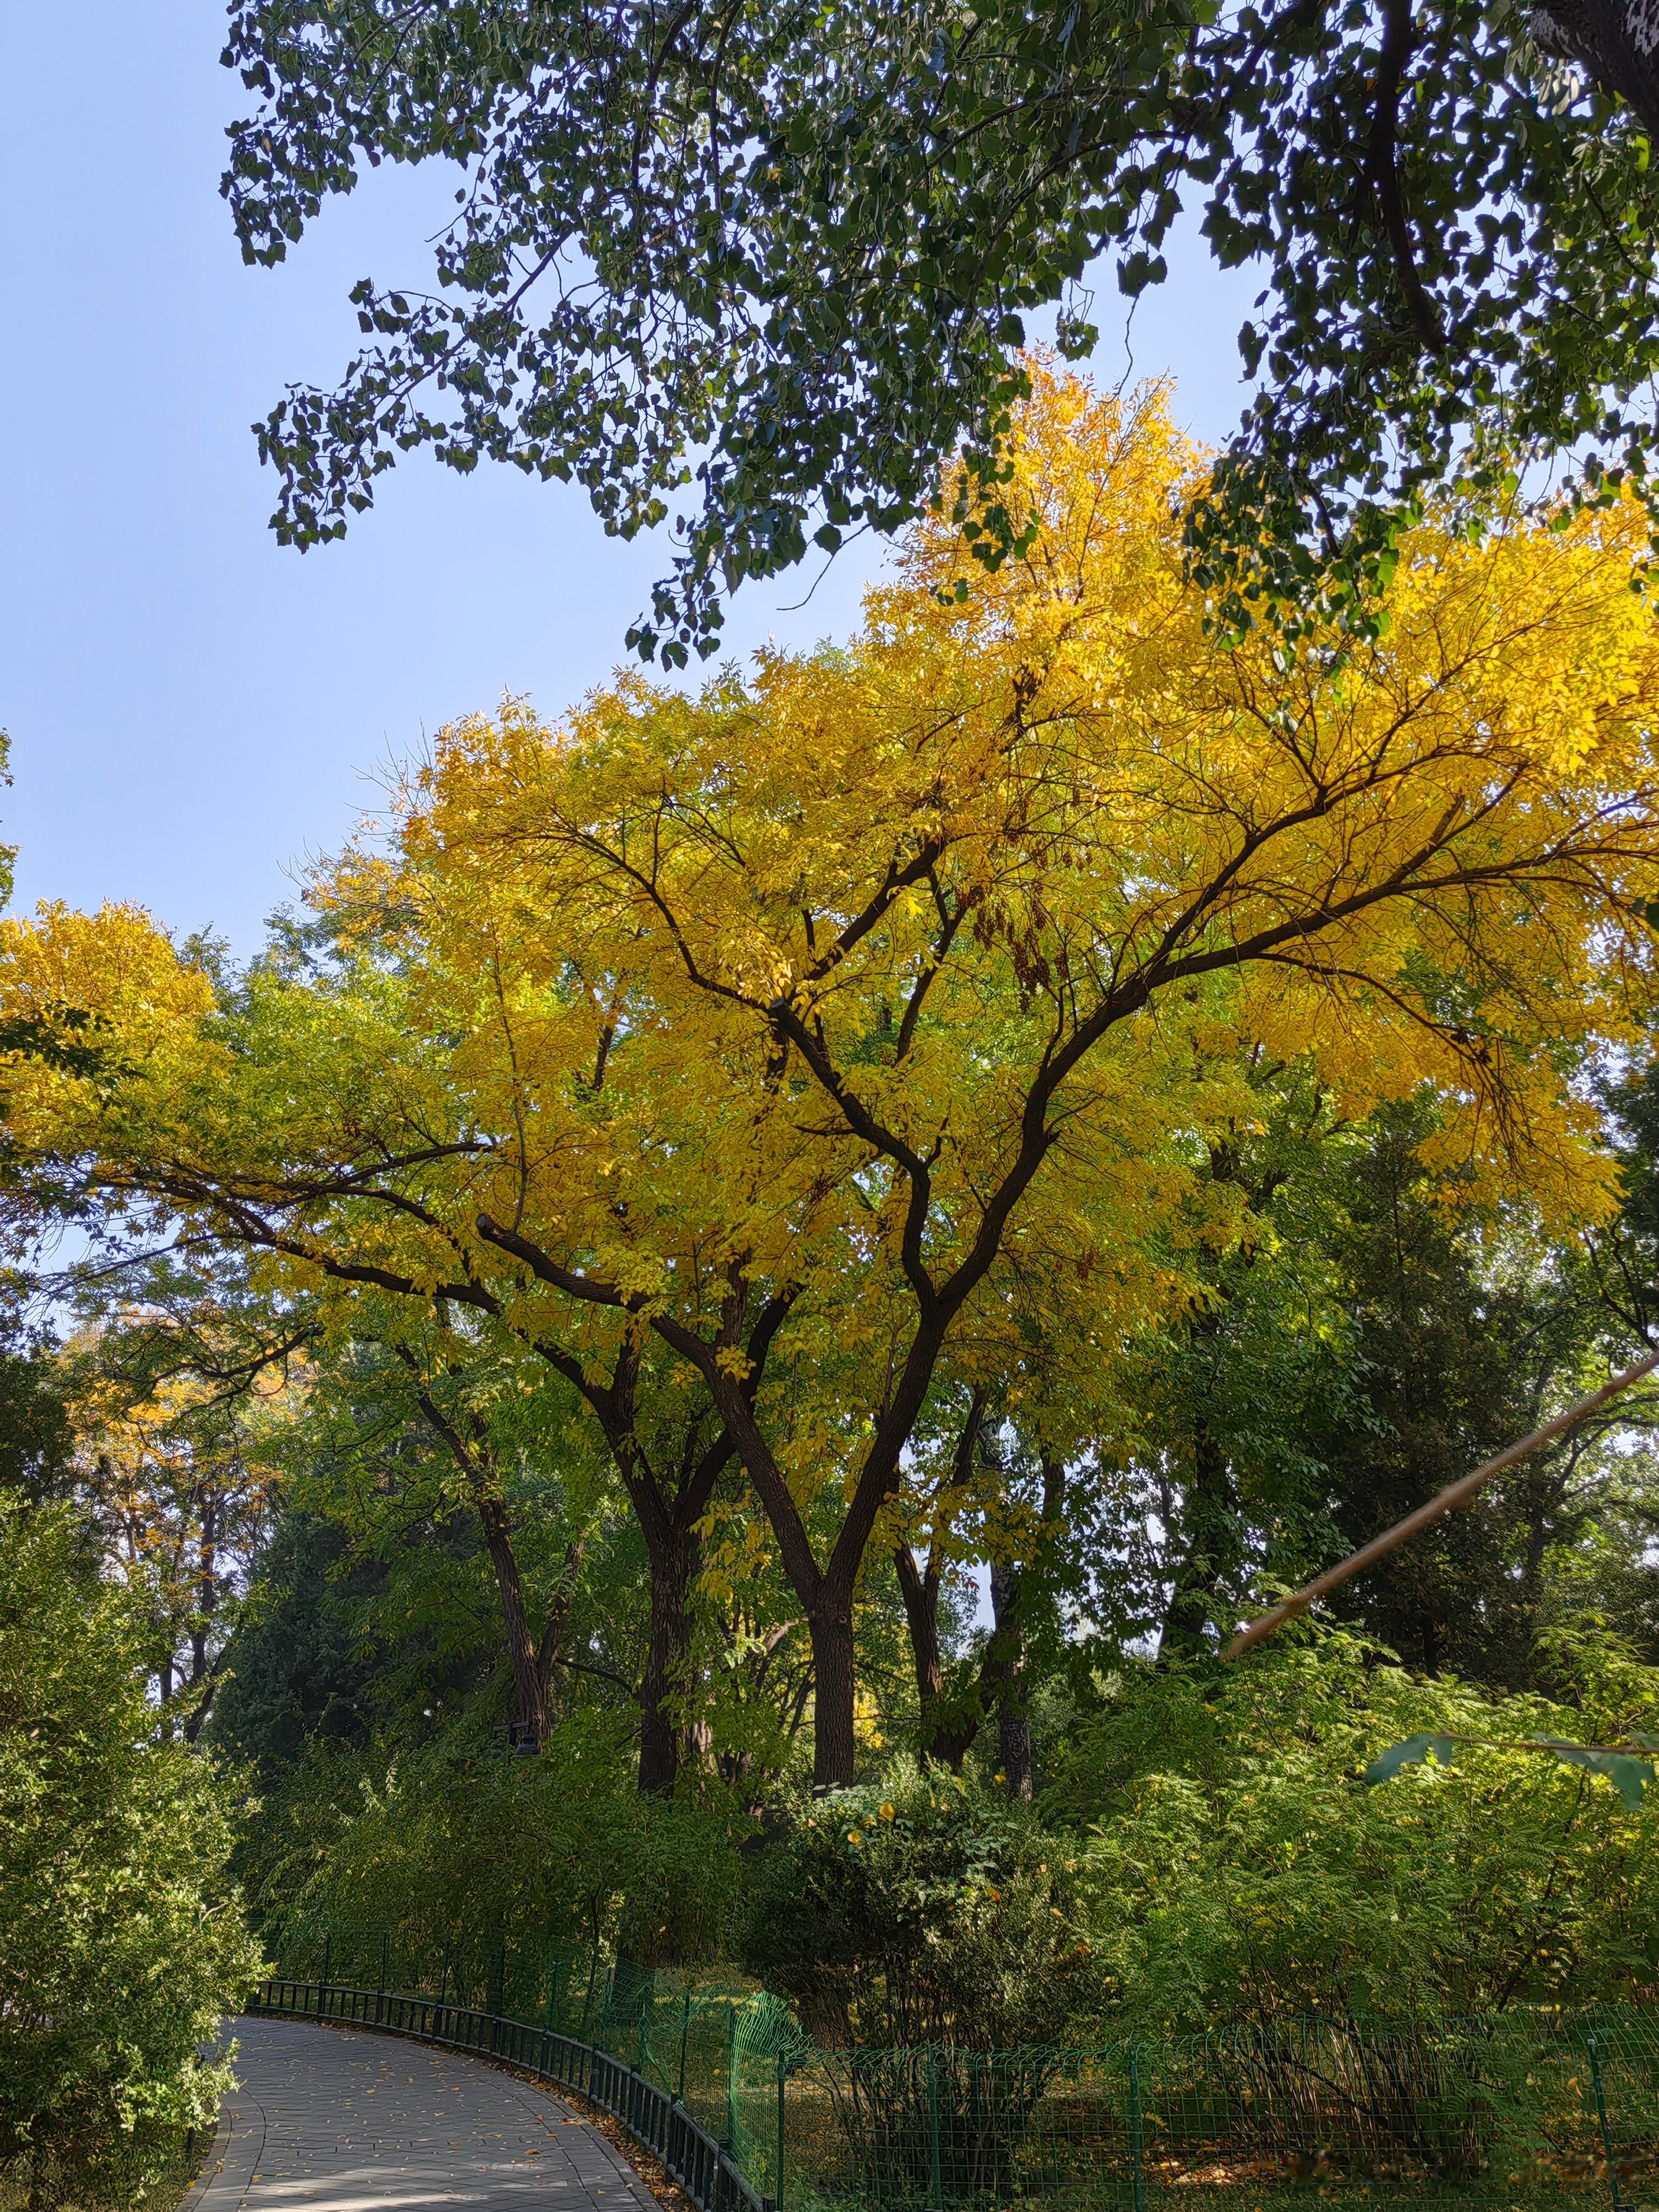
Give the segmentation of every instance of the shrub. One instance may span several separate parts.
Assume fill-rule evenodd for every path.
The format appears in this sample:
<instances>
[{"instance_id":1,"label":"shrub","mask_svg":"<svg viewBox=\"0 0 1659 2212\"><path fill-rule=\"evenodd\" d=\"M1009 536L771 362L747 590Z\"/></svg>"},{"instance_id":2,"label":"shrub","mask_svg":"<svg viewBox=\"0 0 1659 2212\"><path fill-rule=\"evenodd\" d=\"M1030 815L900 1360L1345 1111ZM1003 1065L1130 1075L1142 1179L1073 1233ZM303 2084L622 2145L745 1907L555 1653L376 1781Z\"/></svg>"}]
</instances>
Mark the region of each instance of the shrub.
<instances>
[{"instance_id":1,"label":"shrub","mask_svg":"<svg viewBox=\"0 0 1659 2212\"><path fill-rule=\"evenodd\" d=\"M1629 1811L1608 1782L1534 1751L1458 1746L1452 1765L1419 1765L1381 1788L1365 1784L1363 1768L1382 1750L1416 1733L1448 1731L1511 1744L1541 1735L1609 1744L1632 1729L1659 1734L1659 1674L1593 1638L1559 1644L1552 1662L1569 1704L1532 1696L1489 1697L1449 1678L1421 1681L1355 1635L1328 1630L1281 1641L1232 1669L1144 1668L1126 1674L1106 1711L1079 1735L1064 1795L1095 1826L1084 1874L1096 1947L1110 1979L1110 2010L1126 2030L1186 2030L1288 2014L1453 2016L1531 2005L1654 2001L1659 1980L1659 1792Z\"/></svg>"},{"instance_id":2,"label":"shrub","mask_svg":"<svg viewBox=\"0 0 1659 2212\"><path fill-rule=\"evenodd\" d=\"M1045 1834L1030 1811L969 1780L899 1762L879 1784L834 1793L811 1806L770 1850L742 1939L743 1965L770 1988L793 1999L811 2032L825 2042L905 2045L939 2042L982 2049L1068 2038L1095 2011L1097 1979L1089 1945L1077 1929L1074 1855L1061 1839Z\"/></svg>"},{"instance_id":3,"label":"shrub","mask_svg":"<svg viewBox=\"0 0 1659 2212\"><path fill-rule=\"evenodd\" d=\"M640 1967L691 1964L721 1957L740 1893L736 1841L752 1826L723 1800L641 1798L608 1716L588 1728L567 1721L536 1760L510 1757L487 1729L460 1722L425 1747L396 1754L318 1747L287 1790L263 1850L255 1898L270 1947L287 1962L318 1971L327 1939L335 1971L359 1976L374 1967L362 1944L386 1935L392 1979L435 1978L447 1959L452 1990L481 2002L496 1994L497 1960L506 1958L507 1995L522 2005L540 1988L548 1951L612 1951Z\"/></svg>"},{"instance_id":4,"label":"shrub","mask_svg":"<svg viewBox=\"0 0 1659 2212\"><path fill-rule=\"evenodd\" d=\"M32 1508L0 1492L0 2166L29 2167L33 2200L46 2203L59 2185L94 2196L115 2185L132 2203L150 2168L167 2163L182 2129L209 2120L227 2083L224 2067L199 2063L196 2049L242 2001L259 1973L259 1956L222 1880L233 1836L228 1783L209 1759L161 1735L147 1700L143 1632L122 1592L102 1582L64 1508Z\"/></svg>"}]
</instances>

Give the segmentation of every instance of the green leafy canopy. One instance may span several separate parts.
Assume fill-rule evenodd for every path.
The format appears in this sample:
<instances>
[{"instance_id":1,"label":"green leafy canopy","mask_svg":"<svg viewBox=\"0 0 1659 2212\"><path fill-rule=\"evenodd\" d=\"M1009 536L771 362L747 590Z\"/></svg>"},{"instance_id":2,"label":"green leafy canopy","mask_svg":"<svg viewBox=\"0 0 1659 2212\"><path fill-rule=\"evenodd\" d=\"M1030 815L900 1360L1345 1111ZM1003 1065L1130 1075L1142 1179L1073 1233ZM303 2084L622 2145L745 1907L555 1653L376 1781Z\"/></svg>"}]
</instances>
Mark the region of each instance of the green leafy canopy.
<instances>
[{"instance_id":1,"label":"green leafy canopy","mask_svg":"<svg viewBox=\"0 0 1659 2212\"><path fill-rule=\"evenodd\" d=\"M1096 342L1084 276L1105 254L1128 296L1164 279L1171 225L1192 209L1218 263L1260 269L1263 289L1238 347L1257 389L1188 526L1188 557L1223 625L1248 628L1267 604L1334 600L1364 624L1364 597L1389 570L1399 522L1451 472L1489 501L1510 497L1527 458L1568 454L1575 497L1601 499L1624 477L1644 487L1651 458L1655 190L1647 150L1659 85L1618 0L1548 14L1429 0L1215 8L1209 0L911 0L904 6L786 0L249 0L234 9L225 58L258 100L235 130L224 186L247 259L277 262L324 206L380 161L457 164L457 215L437 241L434 289L392 289L366 277L353 295L367 343L335 391L295 386L258 431L282 481L276 532L301 548L341 534L402 453L424 446L464 472L487 458L584 486L608 530L628 538L679 511L680 550L629 641L672 665L716 649L724 594L866 527L889 532L930 502L947 456L967 456L960 505L975 557L992 567L1024 543L1029 517L1005 503L1001 450L1034 314L1057 308L1060 351L1080 358Z\"/></svg>"}]
</instances>

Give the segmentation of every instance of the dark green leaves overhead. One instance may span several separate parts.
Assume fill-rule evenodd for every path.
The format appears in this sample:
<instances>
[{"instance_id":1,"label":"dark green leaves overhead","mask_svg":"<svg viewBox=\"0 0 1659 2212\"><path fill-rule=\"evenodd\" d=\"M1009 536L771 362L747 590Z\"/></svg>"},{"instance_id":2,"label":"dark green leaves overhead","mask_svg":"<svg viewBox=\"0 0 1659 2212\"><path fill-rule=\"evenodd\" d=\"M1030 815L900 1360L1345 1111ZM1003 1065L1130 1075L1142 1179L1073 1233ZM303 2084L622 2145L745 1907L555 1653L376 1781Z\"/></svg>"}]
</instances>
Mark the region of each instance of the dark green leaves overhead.
<instances>
[{"instance_id":1,"label":"dark green leaves overhead","mask_svg":"<svg viewBox=\"0 0 1659 2212\"><path fill-rule=\"evenodd\" d=\"M430 296L364 283L355 295L368 343L333 393L296 387L261 428L262 448L283 477L278 534L302 546L339 533L400 453L425 444L463 471L484 456L583 484L608 528L627 537L684 506L676 562L632 642L673 663L715 646L723 593L860 524L889 531L930 499L941 459L961 445L991 515L972 550L993 566L1019 542L1025 518L996 512L999 456L1031 312L1058 304L1063 349L1085 354L1095 339L1079 279L1103 252L1129 295L1165 276L1164 243L1182 204L1196 209L1218 261L1261 269L1261 297L1238 343L1261 383L1189 528L1190 562L1226 626L1326 593L1362 610L1402 519L1455 462L1483 495L1504 497L1522 457L1572 452L1577 495L1600 497L1625 474L1644 484L1654 430L1642 391L1659 361L1651 313L1656 199L1644 130L1602 87L1626 82L1592 40L1588 70L1537 50L1541 18L1447 1L1213 9L1207 0L251 0L234 10L228 56L260 104L235 131L226 188L248 258L276 261L330 196L351 189L363 161L451 159L464 181Z\"/></svg>"}]
</instances>

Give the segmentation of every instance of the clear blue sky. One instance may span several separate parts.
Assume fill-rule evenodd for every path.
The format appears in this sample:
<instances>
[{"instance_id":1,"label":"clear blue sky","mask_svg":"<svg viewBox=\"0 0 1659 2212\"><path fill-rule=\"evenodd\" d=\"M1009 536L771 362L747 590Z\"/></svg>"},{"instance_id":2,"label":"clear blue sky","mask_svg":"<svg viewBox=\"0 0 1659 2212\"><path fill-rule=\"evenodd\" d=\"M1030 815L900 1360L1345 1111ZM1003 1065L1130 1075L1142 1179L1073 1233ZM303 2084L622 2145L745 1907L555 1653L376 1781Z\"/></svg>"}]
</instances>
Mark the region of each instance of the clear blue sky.
<instances>
[{"instance_id":1,"label":"clear blue sky","mask_svg":"<svg viewBox=\"0 0 1659 2212\"><path fill-rule=\"evenodd\" d=\"M550 716L606 675L670 549L660 536L625 546L606 538L580 495L491 469L463 479L420 457L401 465L345 541L301 556L278 549L265 526L274 492L248 429L292 380L331 380L357 337L346 294L359 275L419 285L452 185L438 173L377 173L321 223L279 272L243 268L217 191L225 125L246 96L218 62L222 14L214 0L57 0L0 10L0 192L9 336L0 359L5 527L0 544L0 720L12 733L15 789L0 796L0 834L20 846L17 902L135 898L179 932L212 924L250 951L297 858L337 843L373 795L372 770L458 714L523 690ZM1225 433L1241 405L1234 337L1255 287L1188 252L1170 285L1142 300L1133 323L1134 370L1176 374L1178 414L1202 436ZM852 627L865 567L837 564L805 611L789 613L809 575L738 595L726 633L736 653L771 634L804 642ZM1099 376L1124 372L1123 310L1108 281L1101 287Z\"/></svg>"}]
</instances>

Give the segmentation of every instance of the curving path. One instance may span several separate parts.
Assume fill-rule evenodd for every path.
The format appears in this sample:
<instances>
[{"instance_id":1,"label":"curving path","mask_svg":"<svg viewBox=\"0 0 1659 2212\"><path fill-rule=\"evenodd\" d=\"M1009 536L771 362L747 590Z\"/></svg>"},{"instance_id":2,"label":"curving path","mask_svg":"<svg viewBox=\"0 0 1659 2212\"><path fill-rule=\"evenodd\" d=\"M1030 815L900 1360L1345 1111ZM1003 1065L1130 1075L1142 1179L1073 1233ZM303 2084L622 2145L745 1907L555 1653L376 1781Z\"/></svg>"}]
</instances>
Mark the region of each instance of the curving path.
<instances>
[{"instance_id":1,"label":"curving path","mask_svg":"<svg viewBox=\"0 0 1659 2212\"><path fill-rule=\"evenodd\" d=\"M596 2127L556 2097L480 2061L381 2034L274 2018L248 2017L235 2023L237 2087L227 2100L207 2168L185 2202L191 2212L426 2212L426 2208L465 2207L492 2212L656 2212L651 2191Z\"/></svg>"}]
</instances>

